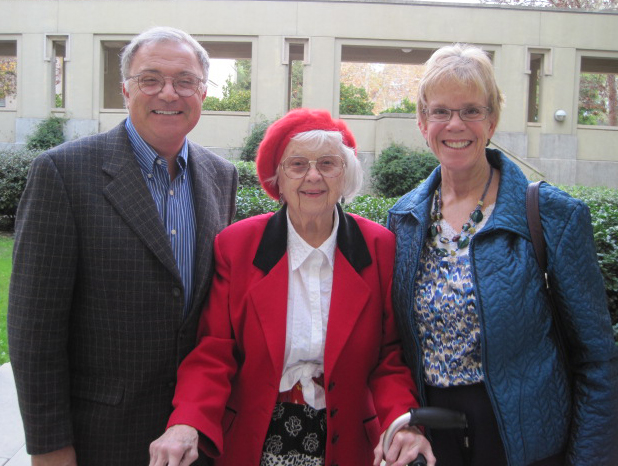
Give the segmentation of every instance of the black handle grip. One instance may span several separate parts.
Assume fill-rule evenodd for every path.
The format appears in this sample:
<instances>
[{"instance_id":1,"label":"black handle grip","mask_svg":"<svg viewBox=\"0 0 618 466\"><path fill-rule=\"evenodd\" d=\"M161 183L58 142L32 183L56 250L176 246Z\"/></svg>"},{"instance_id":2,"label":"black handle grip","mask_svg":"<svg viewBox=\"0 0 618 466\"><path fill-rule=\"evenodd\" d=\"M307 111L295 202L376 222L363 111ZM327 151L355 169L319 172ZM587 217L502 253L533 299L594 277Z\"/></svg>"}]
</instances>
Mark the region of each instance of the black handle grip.
<instances>
[{"instance_id":1,"label":"black handle grip","mask_svg":"<svg viewBox=\"0 0 618 466\"><path fill-rule=\"evenodd\" d=\"M419 454L417 458L411 463L407 466L426 466L427 464L426 459L423 454Z\"/></svg>"},{"instance_id":2,"label":"black handle grip","mask_svg":"<svg viewBox=\"0 0 618 466\"><path fill-rule=\"evenodd\" d=\"M410 411L410 420L409 425L422 425L427 427L436 429L457 428L467 428L467 422L465 414L443 408L435 407L422 407L424 408L412 409Z\"/></svg>"}]
</instances>

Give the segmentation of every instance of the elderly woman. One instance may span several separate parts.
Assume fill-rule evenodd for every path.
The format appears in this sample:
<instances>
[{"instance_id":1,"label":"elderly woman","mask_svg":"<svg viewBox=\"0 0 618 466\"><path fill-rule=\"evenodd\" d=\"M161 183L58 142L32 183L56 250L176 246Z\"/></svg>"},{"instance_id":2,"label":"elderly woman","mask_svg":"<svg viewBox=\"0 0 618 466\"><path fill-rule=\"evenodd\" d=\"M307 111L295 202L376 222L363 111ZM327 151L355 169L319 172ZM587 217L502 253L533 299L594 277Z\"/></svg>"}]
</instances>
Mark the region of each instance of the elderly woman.
<instances>
[{"instance_id":1,"label":"elderly woman","mask_svg":"<svg viewBox=\"0 0 618 466\"><path fill-rule=\"evenodd\" d=\"M151 465L189 465L197 455L197 445L220 466L283 465L378 465L382 459L380 435L397 417L416 405L414 384L403 356L391 306L391 285L395 237L386 229L361 217L344 213L338 201L352 197L361 186L362 170L355 156L355 139L343 121L333 120L326 111L295 109L269 127L257 153L257 173L266 192L283 203L280 211L240 221L223 231L215 241L216 274L199 329L199 344L180 366L173 411L166 433L151 445ZM411 428L397 434L385 463L402 466L422 453L435 465L428 441L417 429Z\"/></svg>"},{"instance_id":2,"label":"elderly woman","mask_svg":"<svg viewBox=\"0 0 618 466\"><path fill-rule=\"evenodd\" d=\"M549 273L572 359L567 364L558 348L544 279L536 262L527 222L525 196L528 182L519 168L499 151L486 148L497 126L502 103L490 60L481 49L458 44L440 49L430 58L418 92L419 129L441 164L423 184L400 199L389 213L389 227L396 235L397 250L393 286L394 309L401 326L404 348L424 405L447 407L467 413L471 446L466 450L459 431L431 431L432 445L438 465L616 465L618 396L617 359L603 283L596 257L589 212L584 203L545 183L540 190L540 208L548 255ZM572 383L567 366L572 368Z\"/></svg>"}]
</instances>

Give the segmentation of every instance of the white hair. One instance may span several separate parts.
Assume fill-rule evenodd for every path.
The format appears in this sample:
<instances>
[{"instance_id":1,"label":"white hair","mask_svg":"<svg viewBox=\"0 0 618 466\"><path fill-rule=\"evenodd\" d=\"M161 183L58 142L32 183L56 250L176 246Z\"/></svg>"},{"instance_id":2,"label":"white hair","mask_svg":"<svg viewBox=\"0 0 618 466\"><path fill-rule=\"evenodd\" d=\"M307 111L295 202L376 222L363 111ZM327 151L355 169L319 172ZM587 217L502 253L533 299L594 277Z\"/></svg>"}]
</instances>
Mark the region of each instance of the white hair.
<instances>
[{"instance_id":1,"label":"white hair","mask_svg":"<svg viewBox=\"0 0 618 466\"><path fill-rule=\"evenodd\" d=\"M338 131L312 130L300 133L292 137L290 141L301 143L309 150L316 151L327 145L335 146L345 162L345 168L343 173L342 190L341 196L347 201L352 200L358 193L362 187L363 179L363 170L360 162L355 154L355 150L347 146L343 143L343 138L342 133ZM280 174L280 166L278 164L275 175L268 179L266 182L276 187Z\"/></svg>"}]
</instances>

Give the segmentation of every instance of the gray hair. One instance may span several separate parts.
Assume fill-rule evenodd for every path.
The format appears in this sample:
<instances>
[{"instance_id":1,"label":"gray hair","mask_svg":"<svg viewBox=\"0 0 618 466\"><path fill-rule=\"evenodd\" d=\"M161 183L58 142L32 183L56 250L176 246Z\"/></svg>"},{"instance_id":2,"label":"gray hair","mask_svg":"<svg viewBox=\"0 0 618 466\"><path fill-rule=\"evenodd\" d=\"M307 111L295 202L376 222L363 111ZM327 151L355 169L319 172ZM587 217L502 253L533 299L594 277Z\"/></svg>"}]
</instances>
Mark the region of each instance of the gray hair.
<instances>
[{"instance_id":1,"label":"gray hair","mask_svg":"<svg viewBox=\"0 0 618 466\"><path fill-rule=\"evenodd\" d=\"M419 84L417 107L420 119L425 118L422 112L427 106L427 95L435 88L443 84L455 83L475 89L487 98L493 120L498 123L504 100L503 96L497 84L492 63L486 52L476 46L465 44L456 44L443 47L434 52L426 64L426 70Z\"/></svg>"},{"instance_id":2,"label":"gray hair","mask_svg":"<svg viewBox=\"0 0 618 466\"><path fill-rule=\"evenodd\" d=\"M123 48L120 56L122 80L123 82L130 77L129 73L132 62L137 52L141 46L151 43L170 42L186 44L194 50L197 59L202 69L204 82L207 82L209 70L209 57L206 51L193 37L181 30L169 27L154 27L144 32L133 38L129 44Z\"/></svg>"},{"instance_id":3,"label":"gray hair","mask_svg":"<svg viewBox=\"0 0 618 466\"><path fill-rule=\"evenodd\" d=\"M299 133L292 137L290 141L295 141L304 144L310 151L318 150L327 145L334 145L345 162L345 167L343 175L342 192L342 197L347 201L352 200L359 192L362 187L363 179L363 170L360 162L355 154L355 150L347 146L343 142L343 137L341 132L336 131L314 130ZM280 174L280 165L279 165L274 176L266 181L274 186L278 185L278 181Z\"/></svg>"}]
</instances>

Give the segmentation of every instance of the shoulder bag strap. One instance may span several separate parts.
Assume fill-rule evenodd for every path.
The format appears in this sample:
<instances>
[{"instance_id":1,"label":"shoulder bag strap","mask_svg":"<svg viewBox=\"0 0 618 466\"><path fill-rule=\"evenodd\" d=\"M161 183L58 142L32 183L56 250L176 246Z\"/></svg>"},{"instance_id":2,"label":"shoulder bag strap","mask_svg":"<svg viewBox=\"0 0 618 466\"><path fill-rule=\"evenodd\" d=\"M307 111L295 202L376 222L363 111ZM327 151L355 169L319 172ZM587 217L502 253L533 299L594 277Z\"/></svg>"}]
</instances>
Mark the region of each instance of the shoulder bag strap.
<instances>
[{"instance_id":1,"label":"shoulder bag strap","mask_svg":"<svg viewBox=\"0 0 618 466\"><path fill-rule=\"evenodd\" d=\"M543 234L543 229L541 224L539 206L539 189L540 185L544 181L538 181L528 185L526 193L526 209L528 224L537 261L544 274L547 274L546 244Z\"/></svg>"},{"instance_id":2,"label":"shoulder bag strap","mask_svg":"<svg viewBox=\"0 0 618 466\"><path fill-rule=\"evenodd\" d=\"M543 233L543 228L541 223L539 205L539 187L545 181L538 181L528 185L526 193L526 213L534 251L539 266L544 275L546 290L548 294L550 306L557 337L559 349L562 353L568 367L570 364L570 360L563 332L563 327L560 315L555 302L550 283L547 266L546 244Z\"/></svg>"}]
</instances>

